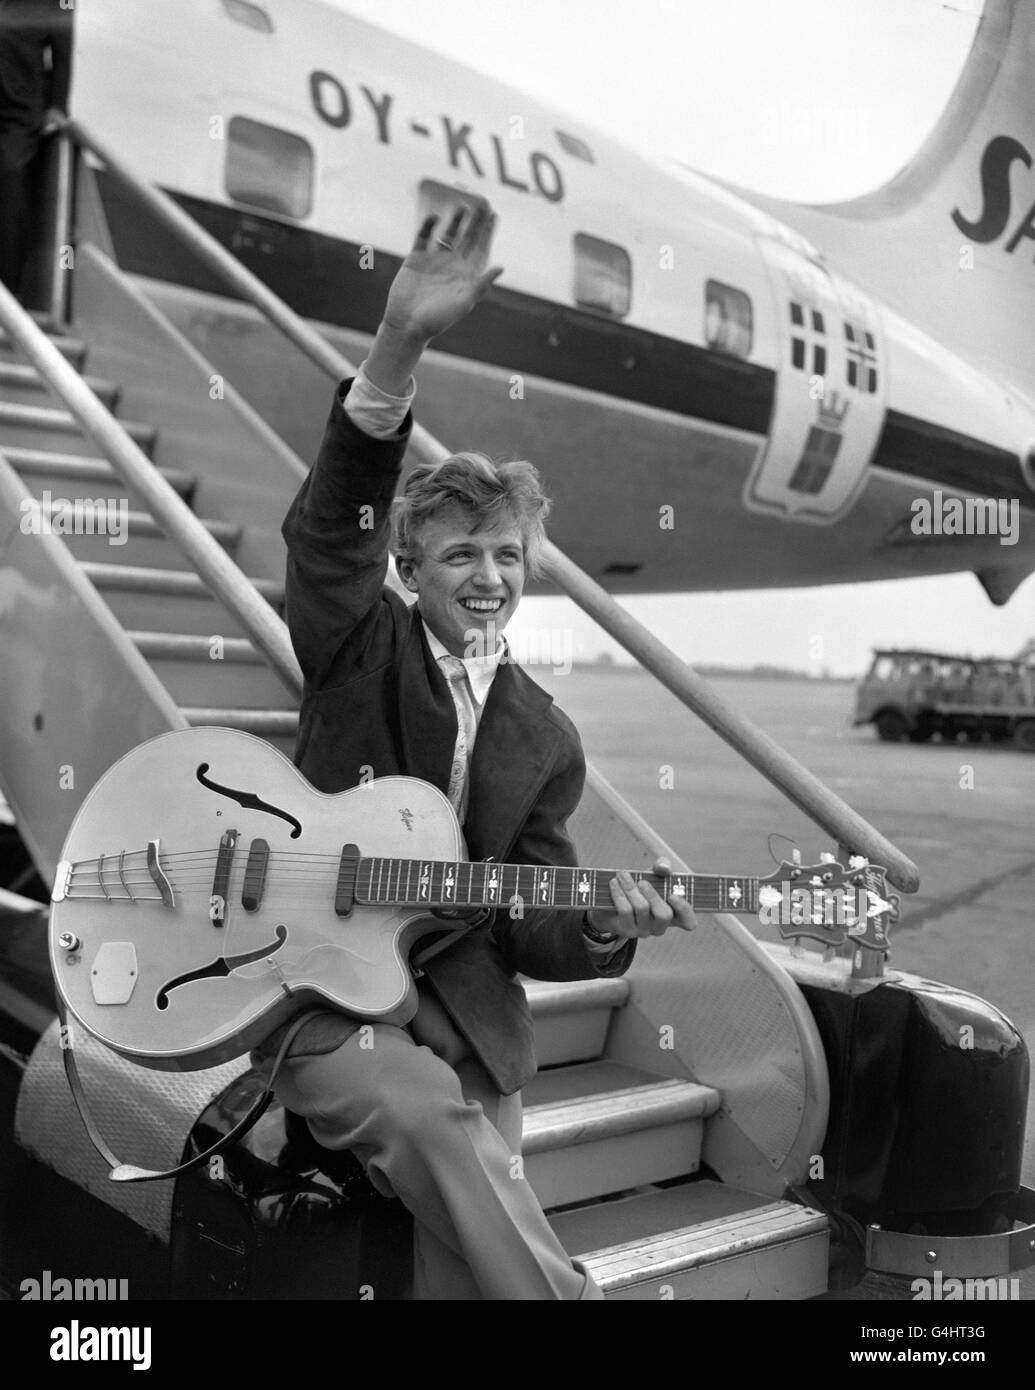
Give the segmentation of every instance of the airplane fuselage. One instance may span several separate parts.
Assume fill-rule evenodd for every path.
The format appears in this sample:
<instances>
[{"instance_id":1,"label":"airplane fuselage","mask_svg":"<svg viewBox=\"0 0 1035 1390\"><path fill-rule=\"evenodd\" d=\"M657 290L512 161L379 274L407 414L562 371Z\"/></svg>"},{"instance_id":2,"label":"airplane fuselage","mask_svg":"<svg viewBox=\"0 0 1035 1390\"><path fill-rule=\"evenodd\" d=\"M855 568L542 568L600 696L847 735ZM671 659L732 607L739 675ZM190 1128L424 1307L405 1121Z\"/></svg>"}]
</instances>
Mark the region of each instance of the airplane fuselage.
<instances>
[{"instance_id":1,"label":"airplane fuselage","mask_svg":"<svg viewBox=\"0 0 1035 1390\"><path fill-rule=\"evenodd\" d=\"M556 502L551 535L581 565L616 591L766 587L884 578L968 569L1023 575L1034 568L1035 418L1029 401L938 342L835 270L804 237L701 176L653 162L487 78L313 0L266 5L272 33L237 22L214 0L183 0L175 7L93 0L80 18L75 112L135 168L169 191L300 313L319 322L356 356L375 329L385 291L423 213L443 210L467 191L489 196L501 218L494 257L506 270L489 301L438 343L422 367L419 416L446 444L536 461ZM115 252L124 268L150 278L149 292L262 406L269 421L305 456L311 456L327 405L309 389L284 389L285 364L242 307L211 292L218 289L184 251L152 231L102 176ZM1016 501L1023 516L1016 533L945 535L921 524L936 491Z\"/></svg>"}]
</instances>

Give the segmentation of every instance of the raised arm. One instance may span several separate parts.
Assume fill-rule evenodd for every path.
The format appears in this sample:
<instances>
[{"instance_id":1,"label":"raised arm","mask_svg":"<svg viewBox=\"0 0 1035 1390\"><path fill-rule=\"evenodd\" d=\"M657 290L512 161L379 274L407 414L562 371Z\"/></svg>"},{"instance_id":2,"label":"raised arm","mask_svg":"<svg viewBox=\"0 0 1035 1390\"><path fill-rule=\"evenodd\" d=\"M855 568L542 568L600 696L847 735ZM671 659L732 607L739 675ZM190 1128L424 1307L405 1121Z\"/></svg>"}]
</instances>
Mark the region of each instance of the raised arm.
<instances>
[{"instance_id":1,"label":"raised arm","mask_svg":"<svg viewBox=\"0 0 1035 1390\"><path fill-rule=\"evenodd\" d=\"M428 342L458 322L469 313L503 271L501 267L486 268L496 220L488 201L480 197L470 206L456 209L445 231L435 234L439 219L430 215L419 230L413 249L403 262L390 288L382 321L364 367L371 381L390 395L402 396L406 391L412 374Z\"/></svg>"},{"instance_id":2,"label":"raised arm","mask_svg":"<svg viewBox=\"0 0 1035 1390\"><path fill-rule=\"evenodd\" d=\"M318 685L335 679L343 646L364 624L379 620L389 537L389 511L406 447L408 426L383 439L369 437L350 417L337 393L316 463L293 502L282 529L288 546L287 617L295 649L307 680ZM471 311L502 271L500 267L486 268L495 220L487 200L480 199L455 211L445 232L435 237L436 217L426 219L391 286L381 324L362 373L387 396L404 397L409 393L412 374L427 344Z\"/></svg>"}]
</instances>

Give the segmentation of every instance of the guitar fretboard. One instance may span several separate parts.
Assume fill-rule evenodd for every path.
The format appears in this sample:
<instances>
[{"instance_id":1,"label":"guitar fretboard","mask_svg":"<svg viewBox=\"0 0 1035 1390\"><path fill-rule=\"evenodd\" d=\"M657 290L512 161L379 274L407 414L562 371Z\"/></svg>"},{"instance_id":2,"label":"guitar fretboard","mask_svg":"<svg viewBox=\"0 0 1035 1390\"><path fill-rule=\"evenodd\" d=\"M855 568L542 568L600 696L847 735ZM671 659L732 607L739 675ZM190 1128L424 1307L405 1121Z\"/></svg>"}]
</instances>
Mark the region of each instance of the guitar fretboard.
<instances>
[{"instance_id":1,"label":"guitar fretboard","mask_svg":"<svg viewBox=\"0 0 1035 1390\"><path fill-rule=\"evenodd\" d=\"M533 866L477 862L404 859L373 857L359 860L355 892L358 903L374 905L415 905L439 908L482 906L501 907L583 909L614 906L608 885L618 870ZM663 897L682 894L695 911L757 913L759 878L701 874L686 874L661 877L641 871L632 871L633 880L650 882Z\"/></svg>"}]
</instances>

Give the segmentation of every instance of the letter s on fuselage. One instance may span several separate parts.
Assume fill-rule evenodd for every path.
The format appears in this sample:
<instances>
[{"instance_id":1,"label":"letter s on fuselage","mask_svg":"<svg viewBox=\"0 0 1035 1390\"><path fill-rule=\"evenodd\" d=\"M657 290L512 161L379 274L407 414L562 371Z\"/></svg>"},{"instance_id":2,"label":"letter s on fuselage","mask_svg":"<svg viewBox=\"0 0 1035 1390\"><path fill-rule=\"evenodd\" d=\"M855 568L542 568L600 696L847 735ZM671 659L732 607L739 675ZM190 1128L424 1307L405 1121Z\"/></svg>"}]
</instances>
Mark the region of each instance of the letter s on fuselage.
<instances>
[{"instance_id":1,"label":"letter s on fuselage","mask_svg":"<svg viewBox=\"0 0 1035 1390\"><path fill-rule=\"evenodd\" d=\"M1032 156L1022 143L1010 136L998 134L987 143L981 161L980 174L983 205L978 218L973 221L967 219L957 206L951 213L952 219L959 230L974 241L984 244L995 240L1005 231L1010 217L1011 207L1010 175L1011 167L1016 160L1021 160L1027 169L1032 167ZM1005 251L1012 252L1023 235L1035 237L1035 205L1033 205L1005 247Z\"/></svg>"}]
</instances>

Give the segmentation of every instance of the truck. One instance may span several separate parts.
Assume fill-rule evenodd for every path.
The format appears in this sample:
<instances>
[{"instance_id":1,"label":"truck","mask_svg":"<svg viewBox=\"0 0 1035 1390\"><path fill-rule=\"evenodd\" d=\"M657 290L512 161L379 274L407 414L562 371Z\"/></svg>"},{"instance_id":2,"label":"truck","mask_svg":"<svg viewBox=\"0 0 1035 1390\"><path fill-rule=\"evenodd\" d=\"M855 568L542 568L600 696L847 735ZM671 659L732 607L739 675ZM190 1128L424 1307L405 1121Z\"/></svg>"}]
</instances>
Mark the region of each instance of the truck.
<instances>
[{"instance_id":1,"label":"truck","mask_svg":"<svg viewBox=\"0 0 1035 1390\"><path fill-rule=\"evenodd\" d=\"M1035 666L1030 659L993 657L979 658L925 650L875 649L872 663L857 687L853 726L873 724L882 741L924 743L936 736L947 742L1011 741L1020 751L1035 752Z\"/></svg>"}]
</instances>

